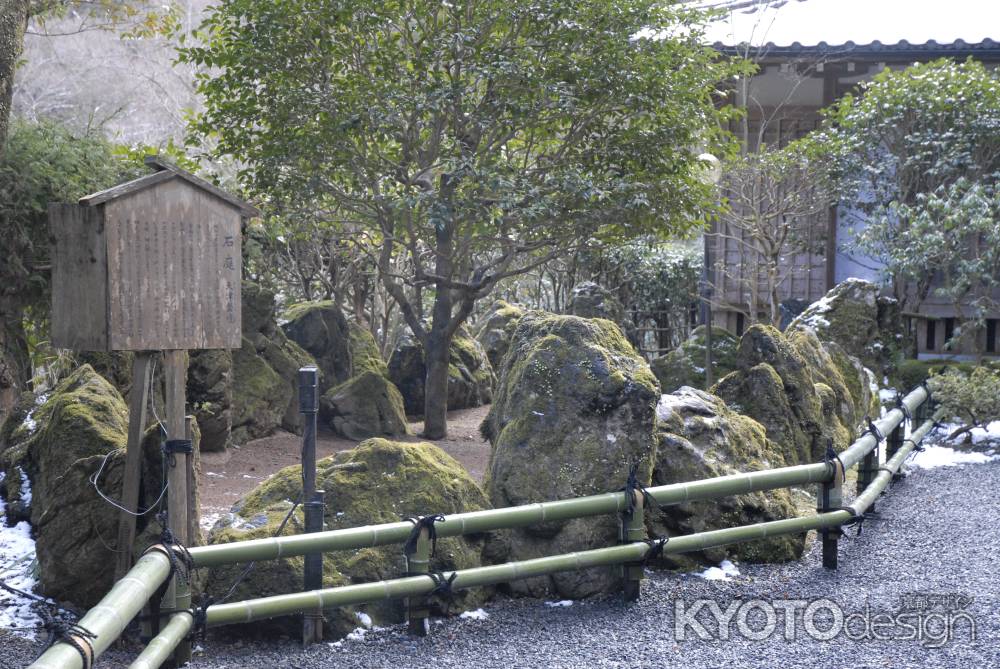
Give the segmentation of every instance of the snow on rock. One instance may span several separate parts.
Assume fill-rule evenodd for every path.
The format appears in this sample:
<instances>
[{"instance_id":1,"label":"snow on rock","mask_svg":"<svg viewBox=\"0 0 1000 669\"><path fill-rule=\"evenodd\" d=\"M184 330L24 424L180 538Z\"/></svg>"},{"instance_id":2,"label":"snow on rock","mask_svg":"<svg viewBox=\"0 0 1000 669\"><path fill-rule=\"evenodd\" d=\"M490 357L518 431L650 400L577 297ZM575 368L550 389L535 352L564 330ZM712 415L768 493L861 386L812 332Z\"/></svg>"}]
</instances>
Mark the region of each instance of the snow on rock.
<instances>
[{"instance_id":1,"label":"snow on rock","mask_svg":"<svg viewBox=\"0 0 1000 669\"><path fill-rule=\"evenodd\" d=\"M739 576L740 572L734 563L728 560L723 560L718 567L710 567L697 575L706 580L718 580L727 581L734 577Z\"/></svg>"},{"instance_id":2,"label":"snow on rock","mask_svg":"<svg viewBox=\"0 0 1000 669\"><path fill-rule=\"evenodd\" d=\"M371 628L373 624L371 617L367 614L363 612L355 612L355 615L360 623L366 628Z\"/></svg>"},{"instance_id":3,"label":"snow on rock","mask_svg":"<svg viewBox=\"0 0 1000 669\"><path fill-rule=\"evenodd\" d=\"M466 611L460 614L460 619L479 620L485 620L490 616L487 612L481 608L471 611Z\"/></svg>"},{"instance_id":4,"label":"snow on rock","mask_svg":"<svg viewBox=\"0 0 1000 669\"><path fill-rule=\"evenodd\" d=\"M13 588L32 593L37 585L36 568L35 543L31 536L31 529L28 522L23 521L9 528L6 523L6 503L0 498L0 578ZM0 628L33 628L42 623L32 607L32 600L0 589ZM32 632L16 629L14 633L31 638L35 637ZM24 493L30 498L30 488L26 488ZM5 475L0 471L0 482Z\"/></svg>"},{"instance_id":5,"label":"snow on rock","mask_svg":"<svg viewBox=\"0 0 1000 669\"><path fill-rule=\"evenodd\" d=\"M563 608L572 606L575 602L572 600L560 600L556 601L546 601L544 606L551 608Z\"/></svg>"}]
</instances>

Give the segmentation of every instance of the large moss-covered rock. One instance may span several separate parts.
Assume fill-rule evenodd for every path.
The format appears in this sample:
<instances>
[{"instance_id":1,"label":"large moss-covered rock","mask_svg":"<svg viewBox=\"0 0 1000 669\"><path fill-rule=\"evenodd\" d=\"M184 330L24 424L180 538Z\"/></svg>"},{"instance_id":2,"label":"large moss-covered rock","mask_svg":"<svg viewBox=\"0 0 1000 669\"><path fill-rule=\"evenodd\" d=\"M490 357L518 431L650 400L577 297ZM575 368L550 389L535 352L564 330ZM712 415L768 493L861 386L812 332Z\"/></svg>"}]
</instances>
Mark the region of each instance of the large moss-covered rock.
<instances>
[{"instance_id":1,"label":"large moss-covered rock","mask_svg":"<svg viewBox=\"0 0 1000 669\"><path fill-rule=\"evenodd\" d=\"M733 409L753 418L765 426L768 438L781 446L789 464L815 462L823 457L827 443L840 451L849 445L866 416L878 414L869 373L834 343L822 344L810 328L789 329L787 336L768 326L754 325L743 335L737 354L737 370L720 380L712 392L723 398Z\"/></svg>"},{"instance_id":2,"label":"large moss-covered rock","mask_svg":"<svg viewBox=\"0 0 1000 669\"><path fill-rule=\"evenodd\" d=\"M684 386L706 389L706 339L704 326L699 326L691 333L690 337L674 350L653 360L650 365L660 384L663 392L668 393ZM736 369L736 355L739 339L727 330L720 327L712 327L712 362L713 378L717 380Z\"/></svg>"},{"instance_id":3,"label":"large moss-covered rock","mask_svg":"<svg viewBox=\"0 0 1000 669\"><path fill-rule=\"evenodd\" d=\"M360 440L372 437L408 435L408 429L402 396L397 388L384 376L374 371L366 371L333 388L323 395L320 402L320 418L329 424L337 433L350 439Z\"/></svg>"},{"instance_id":4,"label":"large moss-covered rock","mask_svg":"<svg viewBox=\"0 0 1000 669\"><path fill-rule=\"evenodd\" d=\"M683 387L673 393L662 395L657 408L658 422L657 428L658 446L653 474L653 485L665 485L784 466L785 462L781 447L767 439L764 427L751 418L735 413L718 397L690 387ZM789 490L782 489L728 497L717 500L673 505L648 515L651 534L659 536L675 536L795 517L796 511ZM727 557L754 562L779 562L800 558L804 545L805 535L792 535L704 550L700 552L668 556L664 561L669 567L690 569L698 562L718 562Z\"/></svg>"},{"instance_id":5,"label":"large moss-covered rock","mask_svg":"<svg viewBox=\"0 0 1000 669\"><path fill-rule=\"evenodd\" d=\"M449 350L448 391L447 405L449 410L476 407L492 402L495 377L493 369L483 347L471 334L464 325L454 335ZM388 364L389 377L403 395L405 410L408 415L418 416L423 414L425 393L426 369L423 347L415 337L408 334L403 336L393 352Z\"/></svg>"},{"instance_id":6,"label":"large moss-covered rock","mask_svg":"<svg viewBox=\"0 0 1000 669\"><path fill-rule=\"evenodd\" d=\"M282 326L287 335L315 358L321 372L320 391L323 395L320 405L320 418L338 434L350 439L361 439L380 436L400 436L408 433L402 398L398 389L388 378L388 370L373 336L367 329L347 319L340 308L331 301L297 303L286 312L287 322Z\"/></svg>"},{"instance_id":7,"label":"large moss-covered rock","mask_svg":"<svg viewBox=\"0 0 1000 669\"><path fill-rule=\"evenodd\" d=\"M236 444L269 435L280 426L286 411L291 393L289 383L278 375L257 352L252 342L244 336L241 348L232 352L234 386L233 391L234 404L232 415L232 439Z\"/></svg>"},{"instance_id":8,"label":"large moss-covered rock","mask_svg":"<svg viewBox=\"0 0 1000 669\"><path fill-rule=\"evenodd\" d=\"M824 454L822 402L814 386L816 381L805 359L787 339L773 327L758 324L749 328L741 339L737 355L737 370L720 380L712 390L736 411L753 418L765 426L768 438L781 446L789 464L814 462Z\"/></svg>"},{"instance_id":9,"label":"large moss-covered rock","mask_svg":"<svg viewBox=\"0 0 1000 669\"><path fill-rule=\"evenodd\" d=\"M30 519L35 533L41 592L47 596L85 608L93 605L109 590L113 582L116 550L130 550L136 555L151 543L160 530L150 515L137 518L137 539L132 547L115 547L120 512L100 497L89 480L104 464L98 484L113 499L121 496L128 417L126 406L118 391L88 365L83 365L64 379L41 403L32 407L9 433L0 461L4 472L4 494L9 501L17 498ZM142 475L140 506L146 508L155 502L162 485L161 457L156 430L143 442ZM28 499L26 482L30 482L30 505Z\"/></svg>"},{"instance_id":10,"label":"large moss-covered rock","mask_svg":"<svg viewBox=\"0 0 1000 669\"><path fill-rule=\"evenodd\" d=\"M202 435L201 448L206 451L221 451L229 446L233 422L233 356L230 350L198 350L190 353L186 387L188 403L196 419Z\"/></svg>"},{"instance_id":11,"label":"large moss-covered rock","mask_svg":"<svg viewBox=\"0 0 1000 669\"><path fill-rule=\"evenodd\" d=\"M298 387L297 372L300 367L316 364L312 356L287 337L277 323L274 293L245 280L242 287L242 318L243 338L241 348L232 354L233 383L232 439L237 443L269 435L279 427L294 431L300 430L301 421L298 409Z\"/></svg>"},{"instance_id":12,"label":"large moss-covered rock","mask_svg":"<svg viewBox=\"0 0 1000 669\"><path fill-rule=\"evenodd\" d=\"M897 303L894 299L880 296L880 286L864 280L851 278L837 285L818 301L813 303L787 326L789 332L798 329L812 329L823 342L836 342L849 354L859 359L863 365L880 376L890 373L899 360L903 343L902 322Z\"/></svg>"},{"instance_id":13,"label":"large moss-covered rock","mask_svg":"<svg viewBox=\"0 0 1000 669\"><path fill-rule=\"evenodd\" d=\"M638 463L641 482L649 482L655 450L654 421L659 389L656 379L613 322L529 311L518 323L503 365L495 401L481 429L492 445L487 481L491 501L498 507L582 496L617 489L625 483L630 466ZM617 537L617 520L609 516L551 523L498 533L490 548L490 560L517 560L612 545ZM553 592L565 597L582 597L606 590L616 582L614 569L596 569L520 581L509 585L514 591L542 595Z\"/></svg>"},{"instance_id":14,"label":"large moss-covered rock","mask_svg":"<svg viewBox=\"0 0 1000 669\"><path fill-rule=\"evenodd\" d=\"M525 313L525 309L518 305L511 304L503 300L497 300L491 306L489 310L484 316L477 330L476 339L483 347L494 370L500 369L502 359L509 347L509 343L518 322Z\"/></svg>"},{"instance_id":15,"label":"large moss-covered rock","mask_svg":"<svg viewBox=\"0 0 1000 669\"><path fill-rule=\"evenodd\" d=\"M289 337L314 358L323 375L321 393L367 371L383 375L388 373L374 338L367 329L352 321L348 320L341 309L331 301L303 302L292 306L285 313L286 323L281 327Z\"/></svg>"},{"instance_id":16,"label":"large moss-covered rock","mask_svg":"<svg viewBox=\"0 0 1000 669\"><path fill-rule=\"evenodd\" d=\"M398 521L405 518L437 513L450 514L490 508L484 493L460 464L436 446L428 443L400 443L372 438L353 448L317 462L317 486L326 490L325 527L331 530ZM230 516L222 519L210 535L211 544L272 536L301 492L301 468L293 465L278 472L238 502ZM399 577L405 571L401 546L387 546L324 554L324 587ZM233 601L301 590L303 558L287 558L259 564L252 574L236 590ZM440 538L431 565L432 572L480 566L483 536ZM377 625L403 621L403 602L389 601L363 607ZM212 568L206 588L210 594L224 593L243 567L237 565ZM457 592L452 612L481 606L490 590L478 588ZM282 628L293 633L302 625L296 618L278 619L265 626ZM301 533L302 517L297 510L284 533Z\"/></svg>"},{"instance_id":17,"label":"large moss-covered rock","mask_svg":"<svg viewBox=\"0 0 1000 669\"><path fill-rule=\"evenodd\" d=\"M590 281L585 281L574 286L567 310L568 314L574 315L586 318L602 318L612 321L620 327L628 340L634 343L636 338L635 326L619 299L610 291L597 283Z\"/></svg>"}]
</instances>

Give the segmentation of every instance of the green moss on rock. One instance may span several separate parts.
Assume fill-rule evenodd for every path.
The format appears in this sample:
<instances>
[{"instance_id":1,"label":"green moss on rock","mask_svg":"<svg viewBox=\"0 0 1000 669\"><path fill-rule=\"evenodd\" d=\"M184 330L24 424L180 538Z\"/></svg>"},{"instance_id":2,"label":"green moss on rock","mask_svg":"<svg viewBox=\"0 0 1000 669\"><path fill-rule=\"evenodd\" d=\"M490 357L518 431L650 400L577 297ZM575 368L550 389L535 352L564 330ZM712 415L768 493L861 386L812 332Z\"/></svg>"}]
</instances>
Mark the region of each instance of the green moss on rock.
<instances>
[{"instance_id":1,"label":"green moss on rock","mask_svg":"<svg viewBox=\"0 0 1000 669\"><path fill-rule=\"evenodd\" d=\"M639 477L648 482L655 450L654 411L659 394L658 382L613 322L529 311L518 323L502 368L497 394L482 429L493 445L486 483L493 503L500 507L606 492L621 487L632 464L640 464ZM607 545L616 539L617 526L614 518L593 518L546 524L542 526L499 533L489 551L492 560L516 560ZM591 570L585 573L558 575L511 584L511 590L539 595L555 591L561 596L582 597L609 589L617 581L612 570Z\"/></svg>"},{"instance_id":2,"label":"green moss on rock","mask_svg":"<svg viewBox=\"0 0 1000 669\"><path fill-rule=\"evenodd\" d=\"M731 410L720 398L690 387L662 396L657 408L658 422L657 430L658 446L652 481L654 485L665 485L785 466L782 448L767 438L765 428L756 421ZM726 528L797 516L789 490L782 489L728 497L708 502L694 502L667 507L660 513L648 514L649 531L656 536L673 536ZM804 545L804 535L792 535L704 550L696 553L669 556L663 560L665 565L674 568L691 569L698 563L718 562L727 557L754 562L780 562L800 558Z\"/></svg>"},{"instance_id":3,"label":"green moss on rock","mask_svg":"<svg viewBox=\"0 0 1000 669\"><path fill-rule=\"evenodd\" d=\"M471 334L464 325L455 334L449 348L448 390L447 406L449 410L476 407L492 401L495 378L493 369L483 347ZM389 376L403 396L405 409L408 415L419 416L423 414L425 397L426 368L423 347L412 335L407 334L399 341L388 363Z\"/></svg>"},{"instance_id":4,"label":"green moss on rock","mask_svg":"<svg viewBox=\"0 0 1000 669\"><path fill-rule=\"evenodd\" d=\"M509 343L518 322L525 313L525 309L502 300L497 300L491 306L481 321L476 334L476 338L483 347L494 370L499 370L503 358L509 347Z\"/></svg>"},{"instance_id":5,"label":"green moss on rock","mask_svg":"<svg viewBox=\"0 0 1000 669\"><path fill-rule=\"evenodd\" d=\"M115 547L120 512L98 496L89 479L105 464L98 484L106 494L116 499L121 496L128 418L127 407L116 389L88 365L83 365L66 377L40 404L32 407L29 421L25 412L17 429L11 431L11 441L1 456L6 482L21 481L22 472L31 481L32 495L28 514L35 533L41 592L47 596L85 608L94 605L113 585L116 550L131 550L135 555L151 543L159 529L148 515L137 519L137 539L131 547ZM139 502L143 509L155 502L162 483L161 456L156 430L143 444L141 495ZM22 492L7 488L8 497Z\"/></svg>"},{"instance_id":6,"label":"green moss on rock","mask_svg":"<svg viewBox=\"0 0 1000 669\"><path fill-rule=\"evenodd\" d=\"M253 342L244 336L240 349L233 351L233 397L232 438L234 442L241 443L271 434L281 423L292 396L291 383L278 375L257 352Z\"/></svg>"},{"instance_id":7,"label":"green moss on rock","mask_svg":"<svg viewBox=\"0 0 1000 669\"><path fill-rule=\"evenodd\" d=\"M699 326L691 333L690 337L674 350L653 360L650 365L660 384L662 390L667 393L672 392L683 386L688 386L704 390L706 386L706 347L705 326ZM712 327L713 341L713 358L712 362L713 378L718 379L736 369L736 355L739 339L727 330L720 327Z\"/></svg>"},{"instance_id":8,"label":"green moss on rock","mask_svg":"<svg viewBox=\"0 0 1000 669\"><path fill-rule=\"evenodd\" d=\"M490 508L484 493L458 462L430 443L399 443L381 439L369 439L353 448L317 462L317 486L326 490L325 529L338 529L398 521L405 518L436 513L451 514ZM301 494L301 468L293 465L276 473L234 506L234 515L222 520L209 538L213 544L272 535L292 504ZM401 545L324 554L324 585L336 585L399 577L404 570ZM266 570L253 573L238 589L235 600L301 589L302 577L302 558L288 558L269 562ZM431 562L433 572L469 568L481 565L482 536L439 538L436 555ZM380 625L403 621L403 603L394 601L361 607ZM237 566L212 568L206 589L212 594L224 593L241 568ZM491 591L477 588L458 592L452 611L480 607ZM301 625L296 618L273 620L270 627L279 627L293 634ZM301 532L301 514L297 511L285 533Z\"/></svg>"},{"instance_id":9,"label":"green moss on rock","mask_svg":"<svg viewBox=\"0 0 1000 669\"><path fill-rule=\"evenodd\" d=\"M331 426L337 433L350 439L360 440L372 437L407 435L408 430L402 397L397 388L384 376L370 369L327 391L320 400L320 418Z\"/></svg>"}]
</instances>

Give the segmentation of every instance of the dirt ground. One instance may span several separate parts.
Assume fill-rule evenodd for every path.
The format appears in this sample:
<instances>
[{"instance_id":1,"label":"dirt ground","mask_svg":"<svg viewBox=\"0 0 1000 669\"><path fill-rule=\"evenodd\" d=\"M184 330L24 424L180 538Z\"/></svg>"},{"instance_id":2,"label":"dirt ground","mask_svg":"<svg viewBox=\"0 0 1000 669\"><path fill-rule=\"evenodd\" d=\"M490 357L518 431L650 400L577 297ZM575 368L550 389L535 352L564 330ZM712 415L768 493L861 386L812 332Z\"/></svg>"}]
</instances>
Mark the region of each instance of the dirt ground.
<instances>
[{"instance_id":1,"label":"dirt ground","mask_svg":"<svg viewBox=\"0 0 1000 669\"><path fill-rule=\"evenodd\" d=\"M275 435L232 447L223 452L205 453L201 454L201 477L200 484L202 519L202 527L207 529L241 497L270 475L287 466L300 463L301 436L279 430ZM478 482L483 480L489 454L489 443L479 435L479 426L489 410L487 406L477 408L453 411L448 414L448 437L435 443L461 463ZM340 438L321 426L317 439L317 458L326 457L336 452L352 448L359 442ZM410 431L416 435L421 431L422 422L410 422ZM401 440L417 442L422 440L417 436L411 436Z\"/></svg>"}]
</instances>

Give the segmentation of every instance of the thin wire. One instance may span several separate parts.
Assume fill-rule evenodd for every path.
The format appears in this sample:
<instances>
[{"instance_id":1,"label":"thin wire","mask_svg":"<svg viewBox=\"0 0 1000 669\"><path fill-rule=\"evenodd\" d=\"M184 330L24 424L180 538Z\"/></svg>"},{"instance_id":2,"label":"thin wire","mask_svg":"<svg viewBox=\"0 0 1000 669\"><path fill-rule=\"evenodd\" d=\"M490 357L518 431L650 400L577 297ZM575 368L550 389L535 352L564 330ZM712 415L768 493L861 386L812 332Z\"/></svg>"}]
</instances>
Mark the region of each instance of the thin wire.
<instances>
[{"instance_id":1,"label":"thin wire","mask_svg":"<svg viewBox=\"0 0 1000 669\"><path fill-rule=\"evenodd\" d=\"M124 512L136 517L141 517L146 515L155 509L159 505L167 491L167 487L165 485L155 502L143 512L135 512L125 507L119 502L112 499L103 493L99 487L98 481L110 456L118 451L109 451L105 455L97 472L91 476L89 480L100 497L113 506Z\"/></svg>"},{"instance_id":2,"label":"thin wire","mask_svg":"<svg viewBox=\"0 0 1000 669\"><path fill-rule=\"evenodd\" d=\"M89 480L100 497L116 508L130 515L137 517L145 516L158 507L166 494L168 487L165 483L155 502L143 512L135 512L125 507L119 502L105 495L99 486L98 482L110 456L117 451L109 451L104 457L98 470ZM149 401L152 413L162 432L166 435L166 431L156 412L155 403L154 385L156 365L156 360L154 356L152 363L149 380Z\"/></svg>"}]
</instances>

